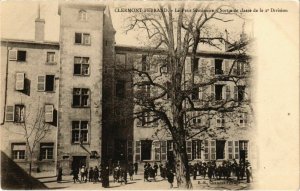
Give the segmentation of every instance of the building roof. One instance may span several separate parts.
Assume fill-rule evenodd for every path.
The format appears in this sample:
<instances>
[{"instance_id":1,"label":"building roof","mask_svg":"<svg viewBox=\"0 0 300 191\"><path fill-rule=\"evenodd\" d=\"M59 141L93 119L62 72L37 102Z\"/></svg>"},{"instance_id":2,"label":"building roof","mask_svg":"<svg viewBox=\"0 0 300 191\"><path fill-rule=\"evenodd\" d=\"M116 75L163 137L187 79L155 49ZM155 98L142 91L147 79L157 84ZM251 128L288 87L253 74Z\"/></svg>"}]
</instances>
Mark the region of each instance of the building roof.
<instances>
[{"instance_id":1,"label":"building roof","mask_svg":"<svg viewBox=\"0 0 300 191\"><path fill-rule=\"evenodd\" d=\"M153 52L154 53L161 54L166 53L166 50L161 48L155 49L154 49L150 47L142 47L126 45L120 45L116 44L115 47L116 51L124 52L128 52L145 53ZM231 52L213 51L198 51L197 54L197 56L207 57L211 57L230 58L235 57L239 54L235 52Z\"/></svg>"},{"instance_id":2,"label":"building roof","mask_svg":"<svg viewBox=\"0 0 300 191\"><path fill-rule=\"evenodd\" d=\"M27 40L17 39L13 39L1 38L1 42L19 43L24 44L29 44L44 45L58 46L59 48L59 42L51 41L41 41Z\"/></svg>"}]
</instances>

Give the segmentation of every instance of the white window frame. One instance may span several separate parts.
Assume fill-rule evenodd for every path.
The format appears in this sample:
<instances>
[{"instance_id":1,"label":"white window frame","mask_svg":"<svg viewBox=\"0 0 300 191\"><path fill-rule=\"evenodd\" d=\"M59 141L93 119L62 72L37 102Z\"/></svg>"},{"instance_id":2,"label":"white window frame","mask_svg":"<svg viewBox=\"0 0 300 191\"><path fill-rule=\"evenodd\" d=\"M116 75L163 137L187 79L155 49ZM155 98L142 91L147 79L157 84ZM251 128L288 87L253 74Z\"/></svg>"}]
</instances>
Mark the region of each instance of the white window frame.
<instances>
[{"instance_id":1,"label":"white window frame","mask_svg":"<svg viewBox=\"0 0 300 191\"><path fill-rule=\"evenodd\" d=\"M75 32L75 39L74 37L75 41L75 44L78 45L91 45L91 37L90 33ZM77 43L76 40L76 34L80 34L81 38L81 43ZM89 38L84 38L87 37Z\"/></svg>"},{"instance_id":2,"label":"white window frame","mask_svg":"<svg viewBox=\"0 0 300 191\"><path fill-rule=\"evenodd\" d=\"M82 21L87 21L88 17L87 11L85 10L80 10L79 13L79 20Z\"/></svg>"},{"instance_id":3,"label":"white window frame","mask_svg":"<svg viewBox=\"0 0 300 191\"><path fill-rule=\"evenodd\" d=\"M12 143L11 146L11 158L14 160L26 160L26 147L26 143ZM22 147L25 147L25 148L21 150L19 149L14 150L14 146L16 146L19 145ZM24 152L24 158L20 158L20 153L21 151ZM15 159L15 155L14 152L17 152L17 156L16 154L17 157Z\"/></svg>"},{"instance_id":4,"label":"white window frame","mask_svg":"<svg viewBox=\"0 0 300 191\"><path fill-rule=\"evenodd\" d=\"M9 60L11 61L26 62L27 58L27 51L25 50L9 50ZM19 55L18 55L20 51L21 51L25 52L26 56L25 55L25 60L23 61L24 60L20 60L18 59ZM12 56L13 53L13 58Z\"/></svg>"},{"instance_id":5,"label":"white window frame","mask_svg":"<svg viewBox=\"0 0 300 191\"><path fill-rule=\"evenodd\" d=\"M75 76L89 76L90 74L90 58L88 57L80 57L76 56L74 57L73 74ZM75 74L75 65L80 65L80 73L76 74L78 73ZM88 66L88 70L87 71L89 72L85 73L83 71L84 65ZM76 62L76 59L80 59L80 62ZM87 60L87 62L84 62L84 60Z\"/></svg>"},{"instance_id":6,"label":"white window frame","mask_svg":"<svg viewBox=\"0 0 300 191\"><path fill-rule=\"evenodd\" d=\"M54 158L54 143L41 143L40 146L40 159L43 160L53 160ZM42 149L45 149L46 153L45 154L45 158L41 157L43 156L42 153ZM49 150L47 149L52 149L52 157L49 157Z\"/></svg>"},{"instance_id":7,"label":"white window frame","mask_svg":"<svg viewBox=\"0 0 300 191\"><path fill-rule=\"evenodd\" d=\"M56 61L56 53L54 52L49 52L51 51L47 52L47 54L46 63L50 64L54 64Z\"/></svg>"},{"instance_id":8,"label":"white window frame","mask_svg":"<svg viewBox=\"0 0 300 191\"><path fill-rule=\"evenodd\" d=\"M86 88L73 88L72 99L73 97L72 102L72 106L75 107L89 107L90 105L90 101L91 93L90 89ZM76 95L80 96L79 105L74 105L74 95ZM87 103L85 106L82 102L82 100L83 96L88 96ZM79 94L74 94L75 89L79 89ZM87 90L88 93L87 94L83 94L83 90Z\"/></svg>"},{"instance_id":9,"label":"white window frame","mask_svg":"<svg viewBox=\"0 0 300 191\"><path fill-rule=\"evenodd\" d=\"M71 134L72 140L71 139L72 144L76 144L81 143L82 133L82 131L87 131L87 139L82 141L82 143L87 144L85 143L89 143L89 130L90 132L89 121L87 120L75 120L77 121L72 121L72 130ZM79 133L79 140L77 141L78 140L73 140L73 131L78 131ZM74 129L73 126L73 122L79 122L79 124L78 128ZM82 129L82 122L87 122L87 129Z\"/></svg>"},{"instance_id":10,"label":"white window frame","mask_svg":"<svg viewBox=\"0 0 300 191\"><path fill-rule=\"evenodd\" d=\"M240 113L239 120L240 127L247 127L248 122L247 117L247 113Z\"/></svg>"},{"instance_id":11,"label":"white window frame","mask_svg":"<svg viewBox=\"0 0 300 191\"><path fill-rule=\"evenodd\" d=\"M55 92L55 75L53 74L48 74L46 75L40 75L38 76L37 85L37 91L42 92ZM46 90L47 78L47 76L54 76L53 83L53 90Z\"/></svg>"}]
</instances>

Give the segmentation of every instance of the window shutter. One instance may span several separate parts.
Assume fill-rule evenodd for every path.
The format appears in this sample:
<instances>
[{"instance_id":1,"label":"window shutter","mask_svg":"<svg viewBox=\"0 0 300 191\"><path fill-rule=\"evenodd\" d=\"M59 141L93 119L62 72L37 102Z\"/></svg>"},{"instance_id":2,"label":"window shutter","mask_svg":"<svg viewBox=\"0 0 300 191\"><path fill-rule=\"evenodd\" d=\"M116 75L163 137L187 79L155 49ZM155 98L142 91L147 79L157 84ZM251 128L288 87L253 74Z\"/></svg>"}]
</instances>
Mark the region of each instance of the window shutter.
<instances>
[{"instance_id":1,"label":"window shutter","mask_svg":"<svg viewBox=\"0 0 300 191\"><path fill-rule=\"evenodd\" d=\"M229 60L225 60L223 61L224 65L223 63L224 67L224 74L227 75L229 74Z\"/></svg>"},{"instance_id":2,"label":"window shutter","mask_svg":"<svg viewBox=\"0 0 300 191\"><path fill-rule=\"evenodd\" d=\"M185 64L185 73L187 74L191 74L192 69L191 58L190 57L186 57Z\"/></svg>"},{"instance_id":3,"label":"window shutter","mask_svg":"<svg viewBox=\"0 0 300 191\"><path fill-rule=\"evenodd\" d=\"M9 50L9 60L14 61L18 60L17 59L17 50Z\"/></svg>"},{"instance_id":4,"label":"window shutter","mask_svg":"<svg viewBox=\"0 0 300 191\"><path fill-rule=\"evenodd\" d=\"M160 141L156 140L154 142L153 140L154 150L154 159L157 161L161 160L160 159Z\"/></svg>"},{"instance_id":5,"label":"window shutter","mask_svg":"<svg viewBox=\"0 0 300 191\"><path fill-rule=\"evenodd\" d=\"M216 141L215 140L211 140L210 143L210 159L212 160L216 160Z\"/></svg>"},{"instance_id":6,"label":"window shutter","mask_svg":"<svg viewBox=\"0 0 300 191\"><path fill-rule=\"evenodd\" d=\"M25 75L25 73L16 73L16 85L15 83L16 90L24 90Z\"/></svg>"},{"instance_id":7,"label":"window shutter","mask_svg":"<svg viewBox=\"0 0 300 191\"><path fill-rule=\"evenodd\" d=\"M234 141L234 149L235 157L233 158L238 159L239 159L239 141Z\"/></svg>"},{"instance_id":8,"label":"window shutter","mask_svg":"<svg viewBox=\"0 0 300 191\"><path fill-rule=\"evenodd\" d=\"M204 156L205 160L209 160L209 141L208 140L204 140Z\"/></svg>"},{"instance_id":9,"label":"window shutter","mask_svg":"<svg viewBox=\"0 0 300 191\"><path fill-rule=\"evenodd\" d=\"M186 141L186 150L188 158L188 160L192 160L192 141Z\"/></svg>"},{"instance_id":10,"label":"window shutter","mask_svg":"<svg viewBox=\"0 0 300 191\"><path fill-rule=\"evenodd\" d=\"M238 69L237 65L238 65L237 61L234 61L233 59L232 64L232 73L233 75L237 75L238 74L237 67Z\"/></svg>"},{"instance_id":11,"label":"window shutter","mask_svg":"<svg viewBox=\"0 0 300 191\"><path fill-rule=\"evenodd\" d=\"M38 76L38 91L45 91L45 76Z\"/></svg>"},{"instance_id":12,"label":"window shutter","mask_svg":"<svg viewBox=\"0 0 300 191\"><path fill-rule=\"evenodd\" d=\"M228 85L223 85L222 88L222 100L228 99L227 98L226 93L227 95L226 89L227 91L226 86Z\"/></svg>"},{"instance_id":13,"label":"window shutter","mask_svg":"<svg viewBox=\"0 0 300 191\"><path fill-rule=\"evenodd\" d=\"M230 100L231 96L230 87L229 85L226 85L226 100Z\"/></svg>"},{"instance_id":14,"label":"window shutter","mask_svg":"<svg viewBox=\"0 0 300 191\"><path fill-rule=\"evenodd\" d=\"M53 114L54 109L53 105L45 105L45 122L49 123L47 122L53 122L53 117L54 119Z\"/></svg>"},{"instance_id":15,"label":"window shutter","mask_svg":"<svg viewBox=\"0 0 300 191\"><path fill-rule=\"evenodd\" d=\"M199 87L199 93L198 91L199 96L198 94L199 100L203 100L203 88L201 87Z\"/></svg>"},{"instance_id":16,"label":"window shutter","mask_svg":"<svg viewBox=\"0 0 300 191\"><path fill-rule=\"evenodd\" d=\"M233 159L234 158L233 153L233 141L227 141L228 146L227 144L228 148L227 146L228 150L228 159Z\"/></svg>"},{"instance_id":17,"label":"window shutter","mask_svg":"<svg viewBox=\"0 0 300 191\"><path fill-rule=\"evenodd\" d=\"M238 99L238 87L236 86L234 86L234 100L237 101Z\"/></svg>"},{"instance_id":18,"label":"window shutter","mask_svg":"<svg viewBox=\"0 0 300 191\"><path fill-rule=\"evenodd\" d=\"M161 160L165 160L163 161L167 160L167 141L161 141Z\"/></svg>"},{"instance_id":19,"label":"window shutter","mask_svg":"<svg viewBox=\"0 0 300 191\"><path fill-rule=\"evenodd\" d=\"M210 73L211 77L214 77L215 75L215 60L213 59L212 58L210 63L211 63Z\"/></svg>"},{"instance_id":20,"label":"window shutter","mask_svg":"<svg viewBox=\"0 0 300 191\"><path fill-rule=\"evenodd\" d=\"M141 159L141 141L135 141L136 145L135 160L136 161L140 161Z\"/></svg>"},{"instance_id":21,"label":"window shutter","mask_svg":"<svg viewBox=\"0 0 300 191\"><path fill-rule=\"evenodd\" d=\"M6 106L6 113L5 117L6 121L14 121L14 106Z\"/></svg>"}]
</instances>

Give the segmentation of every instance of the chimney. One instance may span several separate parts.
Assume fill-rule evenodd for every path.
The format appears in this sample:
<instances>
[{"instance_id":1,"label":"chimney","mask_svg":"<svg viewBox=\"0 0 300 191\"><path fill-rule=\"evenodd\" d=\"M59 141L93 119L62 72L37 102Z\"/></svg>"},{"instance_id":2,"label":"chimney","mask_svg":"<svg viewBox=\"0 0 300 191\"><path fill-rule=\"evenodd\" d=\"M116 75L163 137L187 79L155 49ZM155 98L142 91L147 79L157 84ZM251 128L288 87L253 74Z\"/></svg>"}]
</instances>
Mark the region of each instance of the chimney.
<instances>
[{"instance_id":1,"label":"chimney","mask_svg":"<svg viewBox=\"0 0 300 191\"><path fill-rule=\"evenodd\" d=\"M38 6L38 16L35 20L35 41L44 41L44 30L45 20L40 18L40 3Z\"/></svg>"}]
</instances>

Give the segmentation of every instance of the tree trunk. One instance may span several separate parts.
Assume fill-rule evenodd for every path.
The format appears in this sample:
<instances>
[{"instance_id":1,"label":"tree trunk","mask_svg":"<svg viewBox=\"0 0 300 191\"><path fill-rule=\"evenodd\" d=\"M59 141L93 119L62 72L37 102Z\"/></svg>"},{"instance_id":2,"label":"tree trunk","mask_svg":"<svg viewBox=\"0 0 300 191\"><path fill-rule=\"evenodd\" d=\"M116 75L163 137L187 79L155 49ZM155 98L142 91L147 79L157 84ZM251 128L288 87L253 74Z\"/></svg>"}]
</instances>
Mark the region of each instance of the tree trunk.
<instances>
[{"instance_id":1,"label":"tree trunk","mask_svg":"<svg viewBox=\"0 0 300 191\"><path fill-rule=\"evenodd\" d=\"M32 161L30 161L29 166L29 175L31 175L32 169Z\"/></svg>"},{"instance_id":2,"label":"tree trunk","mask_svg":"<svg viewBox=\"0 0 300 191\"><path fill-rule=\"evenodd\" d=\"M180 149L177 150L175 154L176 156L176 173L177 185L179 188L186 189L191 189L193 188L190 176L190 171L188 158L186 152L180 152ZM181 151L183 151L182 149ZM185 146L184 147L185 149Z\"/></svg>"}]
</instances>

